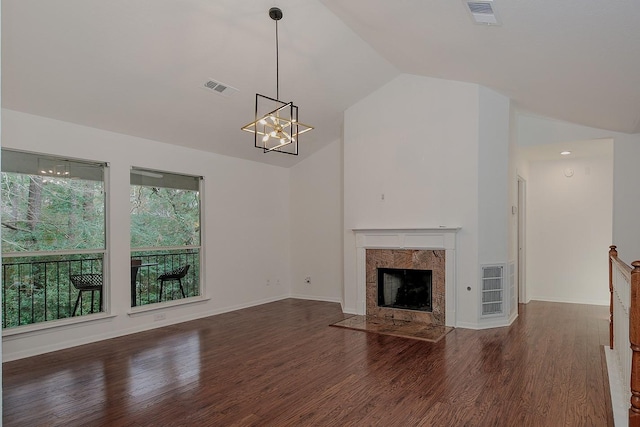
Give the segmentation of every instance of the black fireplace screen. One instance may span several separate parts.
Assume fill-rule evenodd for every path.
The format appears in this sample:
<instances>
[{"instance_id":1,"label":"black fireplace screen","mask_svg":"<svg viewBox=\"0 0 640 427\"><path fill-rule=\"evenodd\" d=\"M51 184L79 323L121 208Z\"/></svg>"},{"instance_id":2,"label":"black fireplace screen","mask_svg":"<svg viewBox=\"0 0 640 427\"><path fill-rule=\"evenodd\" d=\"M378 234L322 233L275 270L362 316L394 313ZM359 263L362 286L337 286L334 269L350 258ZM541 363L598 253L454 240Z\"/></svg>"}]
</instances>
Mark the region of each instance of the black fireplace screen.
<instances>
[{"instance_id":1,"label":"black fireplace screen","mask_svg":"<svg viewBox=\"0 0 640 427\"><path fill-rule=\"evenodd\" d=\"M432 270L419 270L387 268L378 268L378 306L383 307L432 312Z\"/></svg>"}]
</instances>

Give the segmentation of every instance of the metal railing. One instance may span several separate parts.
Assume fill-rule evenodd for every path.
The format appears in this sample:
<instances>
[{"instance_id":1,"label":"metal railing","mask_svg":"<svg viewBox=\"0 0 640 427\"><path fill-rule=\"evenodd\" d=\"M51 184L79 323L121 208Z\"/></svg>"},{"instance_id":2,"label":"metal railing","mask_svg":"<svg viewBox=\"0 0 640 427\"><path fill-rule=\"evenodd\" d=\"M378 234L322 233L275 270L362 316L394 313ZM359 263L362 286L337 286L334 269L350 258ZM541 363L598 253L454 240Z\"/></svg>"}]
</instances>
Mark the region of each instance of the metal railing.
<instances>
[{"instance_id":1,"label":"metal railing","mask_svg":"<svg viewBox=\"0 0 640 427\"><path fill-rule=\"evenodd\" d=\"M104 274L102 253L94 254L34 256L3 258L2 269L2 329L72 317L74 308L79 292L72 284L69 277L76 274ZM199 249L185 249L187 250L141 251L131 253L131 260L138 260L141 264L131 276L132 305L144 305L169 301L182 298L179 282L175 280L165 282L161 297L159 276L186 264L190 265L187 275L180 281L187 297L198 296L200 292L200 258ZM75 315L80 316L101 310L96 298L92 311L90 295L85 293ZM121 286L117 283L105 284L104 293L108 292L109 286Z\"/></svg>"},{"instance_id":2,"label":"metal railing","mask_svg":"<svg viewBox=\"0 0 640 427\"><path fill-rule=\"evenodd\" d=\"M172 271L185 265L190 265L185 277L180 280L187 298L200 295L200 282L199 278L200 268L200 255L198 249L187 249L185 250L161 251L144 251L132 252L131 260L138 260L140 264L136 276L132 275L132 306L137 306L169 301L182 298L179 282L175 280L165 282L163 293L160 296L160 284L158 277L162 274Z\"/></svg>"},{"instance_id":3,"label":"metal railing","mask_svg":"<svg viewBox=\"0 0 640 427\"><path fill-rule=\"evenodd\" d=\"M2 265L2 327L7 328L71 317L78 294L78 290L71 284L69 277L73 274L103 273L103 260L100 254L83 254L76 255L52 256L13 258L4 258ZM90 312L91 298L83 298L76 315L83 315Z\"/></svg>"}]
</instances>

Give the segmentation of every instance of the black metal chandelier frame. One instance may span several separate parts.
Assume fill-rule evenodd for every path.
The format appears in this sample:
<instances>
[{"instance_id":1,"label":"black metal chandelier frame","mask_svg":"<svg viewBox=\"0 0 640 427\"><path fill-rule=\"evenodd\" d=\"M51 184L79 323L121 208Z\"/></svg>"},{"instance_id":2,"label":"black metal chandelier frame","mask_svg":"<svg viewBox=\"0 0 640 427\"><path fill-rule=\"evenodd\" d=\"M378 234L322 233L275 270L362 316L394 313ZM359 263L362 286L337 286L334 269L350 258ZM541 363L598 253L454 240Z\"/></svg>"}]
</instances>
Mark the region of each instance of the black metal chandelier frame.
<instances>
[{"instance_id":1,"label":"black metal chandelier frame","mask_svg":"<svg viewBox=\"0 0 640 427\"><path fill-rule=\"evenodd\" d=\"M262 149L264 153L273 151L293 155L298 155L298 139L300 135L314 129L309 125L298 122L298 107L292 103L279 100L279 55L278 22L284 15L278 7L272 7L269 11L269 16L275 21L276 51L276 98L270 97L256 93L255 110L255 120L240 129L254 133L254 144L256 148Z\"/></svg>"}]
</instances>

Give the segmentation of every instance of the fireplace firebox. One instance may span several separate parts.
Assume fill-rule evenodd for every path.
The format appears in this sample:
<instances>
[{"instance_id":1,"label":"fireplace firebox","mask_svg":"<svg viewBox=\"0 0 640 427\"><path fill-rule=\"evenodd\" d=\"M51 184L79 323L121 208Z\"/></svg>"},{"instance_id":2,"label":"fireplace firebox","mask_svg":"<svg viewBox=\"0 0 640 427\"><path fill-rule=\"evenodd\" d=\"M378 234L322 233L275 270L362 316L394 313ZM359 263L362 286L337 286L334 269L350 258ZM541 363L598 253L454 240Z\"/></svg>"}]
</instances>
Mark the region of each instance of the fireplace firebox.
<instances>
[{"instance_id":1,"label":"fireplace firebox","mask_svg":"<svg viewBox=\"0 0 640 427\"><path fill-rule=\"evenodd\" d=\"M378 268L378 307L431 312L432 310L432 270L401 269L395 268Z\"/></svg>"}]
</instances>

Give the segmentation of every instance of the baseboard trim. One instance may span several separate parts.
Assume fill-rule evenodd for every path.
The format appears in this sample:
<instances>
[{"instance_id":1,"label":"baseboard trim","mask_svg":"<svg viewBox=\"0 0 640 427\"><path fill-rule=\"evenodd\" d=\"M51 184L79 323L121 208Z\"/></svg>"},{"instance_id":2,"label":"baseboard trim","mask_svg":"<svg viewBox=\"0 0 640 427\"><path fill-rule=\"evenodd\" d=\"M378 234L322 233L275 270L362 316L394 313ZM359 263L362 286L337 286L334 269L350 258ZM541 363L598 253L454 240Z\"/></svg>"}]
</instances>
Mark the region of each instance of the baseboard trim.
<instances>
[{"instance_id":1,"label":"baseboard trim","mask_svg":"<svg viewBox=\"0 0 640 427\"><path fill-rule=\"evenodd\" d=\"M342 300L338 298L329 297L317 296L308 295L296 294L290 294L290 298L316 301L327 302L338 303L342 305Z\"/></svg>"},{"instance_id":2,"label":"baseboard trim","mask_svg":"<svg viewBox=\"0 0 640 427\"><path fill-rule=\"evenodd\" d=\"M581 300L552 297L537 296L533 296L526 302L528 303L532 301L554 302L561 303L577 304L588 305L609 306L609 300Z\"/></svg>"}]
</instances>

